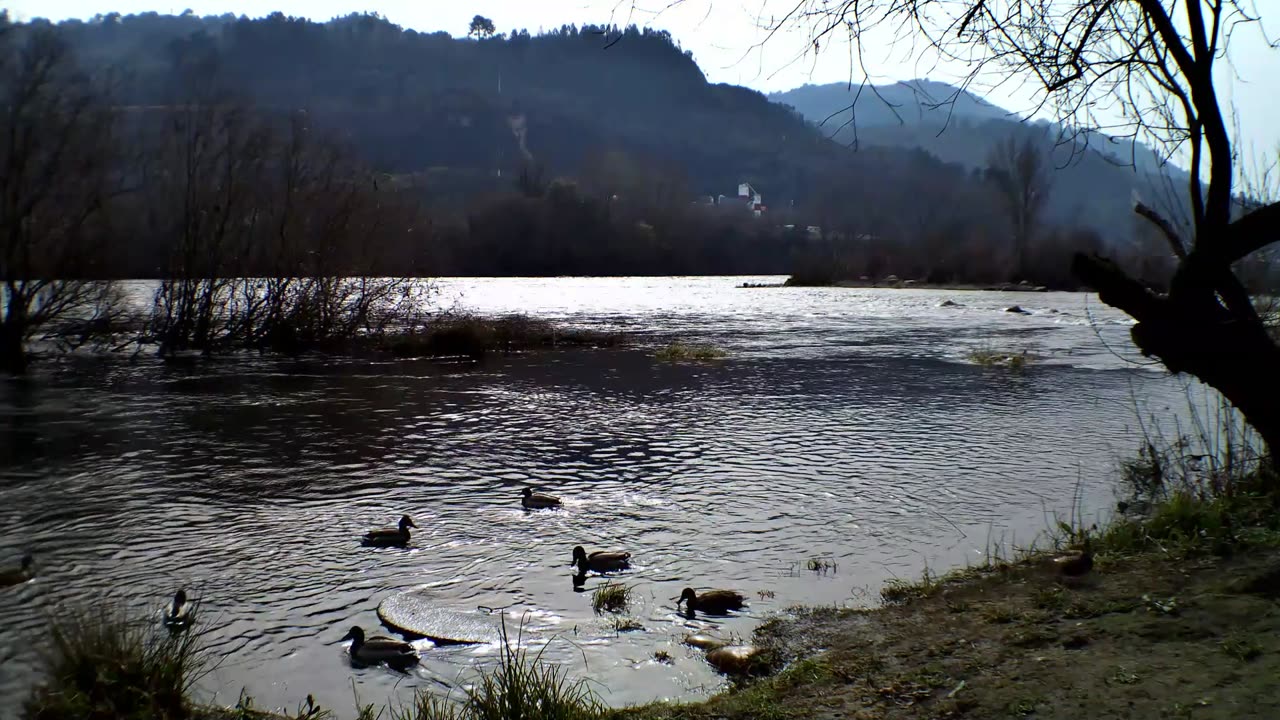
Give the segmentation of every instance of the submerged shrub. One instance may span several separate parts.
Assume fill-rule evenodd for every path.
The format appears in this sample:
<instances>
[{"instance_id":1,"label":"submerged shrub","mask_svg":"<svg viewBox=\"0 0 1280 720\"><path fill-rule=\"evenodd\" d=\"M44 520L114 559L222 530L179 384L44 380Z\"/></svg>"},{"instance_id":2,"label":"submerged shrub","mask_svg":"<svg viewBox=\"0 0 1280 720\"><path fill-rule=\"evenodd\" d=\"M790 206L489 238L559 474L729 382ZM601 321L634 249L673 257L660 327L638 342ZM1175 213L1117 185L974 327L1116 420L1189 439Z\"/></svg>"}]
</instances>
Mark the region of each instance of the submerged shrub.
<instances>
[{"instance_id":1,"label":"submerged shrub","mask_svg":"<svg viewBox=\"0 0 1280 720\"><path fill-rule=\"evenodd\" d=\"M674 341L656 352L655 358L660 361L705 361L722 359L728 356L727 352L722 349L709 345L686 344L678 341Z\"/></svg>"},{"instance_id":2,"label":"submerged shrub","mask_svg":"<svg viewBox=\"0 0 1280 720\"><path fill-rule=\"evenodd\" d=\"M967 358L973 363L986 368L1004 367L1013 372L1018 373L1025 372L1029 366L1031 361L1029 354L1026 350L1016 353L996 350L988 347L971 350L967 354Z\"/></svg>"},{"instance_id":3,"label":"submerged shrub","mask_svg":"<svg viewBox=\"0 0 1280 720\"><path fill-rule=\"evenodd\" d=\"M489 318L470 315L445 315L432 318L422 328L386 336L384 343L393 354L404 357L466 357L477 360L491 352L508 353L534 349L562 347L612 347L621 343L622 337L617 333L580 329L565 329L551 322L520 315L512 315Z\"/></svg>"}]
</instances>

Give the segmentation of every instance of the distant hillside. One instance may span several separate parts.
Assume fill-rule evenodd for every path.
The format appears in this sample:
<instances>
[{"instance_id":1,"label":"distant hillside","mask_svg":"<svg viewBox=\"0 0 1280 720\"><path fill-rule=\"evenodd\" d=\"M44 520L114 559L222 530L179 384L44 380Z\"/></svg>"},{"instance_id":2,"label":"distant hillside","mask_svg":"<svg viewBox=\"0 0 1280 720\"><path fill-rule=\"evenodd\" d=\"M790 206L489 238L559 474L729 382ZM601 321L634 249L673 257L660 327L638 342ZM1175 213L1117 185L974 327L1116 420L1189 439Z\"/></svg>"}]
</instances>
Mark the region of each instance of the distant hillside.
<instances>
[{"instance_id":1,"label":"distant hillside","mask_svg":"<svg viewBox=\"0 0 1280 720\"><path fill-rule=\"evenodd\" d=\"M538 164L549 174L574 174L591 155L616 148L680 168L693 193L731 193L745 180L767 189L774 201L796 198L808 176L837 161L827 140L793 113L749 89L708 83L692 57L665 32L645 29L567 25L533 37L523 29L480 40L403 29L376 15L353 15L322 23L276 14L263 18L144 15L109 15L90 22L69 21L58 24L86 65L116 71L123 79L118 96L124 104L150 106L182 102L193 92L222 92L282 110L301 108L340 133L378 168L395 174L449 168L452 183L473 182L482 191L485 177L512 177L526 163Z\"/></svg>"},{"instance_id":2,"label":"distant hillside","mask_svg":"<svg viewBox=\"0 0 1280 720\"><path fill-rule=\"evenodd\" d=\"M463 38L402 28L377 15L355 14L320 23L275 13L263 18L109 14L86 21L10 23L1 12L0 49L16 52L48 30L66 43L73 66L101 81L103 103L111 109L120 157L146 159L112 176L122 183L108 230L122 238L111 272L126 276L162 271L156 259L174 255L175 228L187 228L195 206L169 202L167 177L185 177L211 195L248 188L234 209L217 201L207 207L264 259L273 253L263 217L291 222L295 147L327 148L344 163L345 184L316 181L317 194L341 187L367 197L387 249L377 260L384 272L483 274L666 274L787 272L804 266L851 277L888 275L981 283L1028 279L1040 284L1071 288L1069 253L1106 244L1119 249L1136 235L1129 210L1132 180L1095 154L1064 171L1055 183L1052 208L1029 228L1017 220L994 176L980 169L995 138L1035 129L1007 121L1004 109L936 82L882 88L859 101L857 131L864 142L852 151L842 129L833 139L805 118L824 119L849 103L832 88L803 88L790 95L804 115L748 88L709 83L692 57L666 32L649 29L567 25L539 34L505 28L489 37ZM318 178L335 165L318 162L304 169ZM226 173L208 171L209 158L227 159ZM312 200L317 218L331 209L327 201ZM18 74L24 65L10 61L0 71ZM298 219L302 237L319 237Z\"/></svg>"},{"instance_id":3,"label":"distant hillside","mask_svg":"<svg viewBox=\"0 0 1280 720\"><path fill-rule=\"evenodd\" d=\"M894 124L902 124L931 129L936 132L942 129L954 118L983 120L1016 118L1013 114L973 94L944 83L922 79L888 85L859 87L846 84L807 85L785 92L773 93L768 96L771 101L790 106L811 122L819 125L825 134L844 136L855 128Z\"/></svg>"},{"instance_id":4,"label":"distant hillside","mask_svg":"<svg viewBox=\"0 0 1280 720\"><path fill-rule=\"evenodd\" d=\"M1044 121L1032 123L971 93L938 81L917 80L858 90L845 84L809 85L769 96L772 101L793 107L820 130L845 146L921 149L945 162L980 170L988 164L988 152L998 142L1010 136L1035 138L1055 167L1049 212L1053 222L1068 224L1084 222L1115 244L1131 237L1133 196L1136 191L1148 203L1160 206L1173 217L1179 214L1171 198L1182 196L1188 176L1177 167L1161 173L1148 147L1091 133L1086 137L1064 132L1061 127Z\"/></svg>"}]
</instances>

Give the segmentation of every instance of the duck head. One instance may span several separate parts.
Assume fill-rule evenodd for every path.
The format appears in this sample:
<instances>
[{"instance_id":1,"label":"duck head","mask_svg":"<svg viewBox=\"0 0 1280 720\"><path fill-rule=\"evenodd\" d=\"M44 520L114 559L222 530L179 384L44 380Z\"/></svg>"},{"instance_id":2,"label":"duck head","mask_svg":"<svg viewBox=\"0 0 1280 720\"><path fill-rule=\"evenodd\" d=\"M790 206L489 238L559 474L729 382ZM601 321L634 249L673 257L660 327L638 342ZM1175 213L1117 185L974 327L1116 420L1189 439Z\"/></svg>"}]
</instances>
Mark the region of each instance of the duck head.
<instances>
[{"instance_id":1,"label":"duck head","mask_svg":"<svg viewBox=\"0 0 1280 720\"><path fill-rule=\"evenodd\" d=\"M354 626L349 631L341 640L344 641L351 640L353 644L353 647L363 644L364 640L364 634L362 629L358 626Z\"/></svg>"},{"instance_id":2,"label":"duck head","mask_svg":"<svg viewBox=\"0 0 1280 720\"><path fill-rule=\"evenodd\" d=\"M696 602L696 594L694 590L690 588L685 588L682 592L679 599L677 601L677 608L684 601Z\"/></svg>"},{"instance_id":3,"label":"duck head","mask_svg":"<svg viewBox=\"0 0 1280 720\"><path fill-rule=\"evenodd\" d=\"M581 546L574 546L572 553L572 560L571 565L584 566L587 564L587 557L584 548Z\"/></svg>"},{"instance_id":4,"label":"duck head","mask_svg":"<svg viewBox=\"0 0 1280 720\"><path fill-rule=\"evenodd\" d=\"M406 531L409 527L417 528L418 527L408 515L403 515L399 522L399 528L402 532Z\"/></svg>"},{"instance_id":5,"label":"duck head","mask_svg":"<svg viewBox=\"0 0 1280 720\"><path fill-rule=\"evenodd\" d=\"M24 572L29 572L34 564L34 557L32 553L26 553L21 560L21 567Z\"/></svg>"},{"instance_id":6,"label":"duck head","mask_svg":"<svg viewBox=\"0 0 1280 720\"><path fill-rule=\"evenodd\" d=\"M527 499L532 497L532 490L527 487L522 490L522 496Z\"/></svg>"},{"instance_id":7,"label":"duck head","mask_svg":"<svg viewBox=\"0 0 1280 720\"><path fill-rule=\"evenodd\" d=\"M180 589L174 594L173 607L175 612L187 602L187 596L184 589Z\"/></svg>"}]
</instances>

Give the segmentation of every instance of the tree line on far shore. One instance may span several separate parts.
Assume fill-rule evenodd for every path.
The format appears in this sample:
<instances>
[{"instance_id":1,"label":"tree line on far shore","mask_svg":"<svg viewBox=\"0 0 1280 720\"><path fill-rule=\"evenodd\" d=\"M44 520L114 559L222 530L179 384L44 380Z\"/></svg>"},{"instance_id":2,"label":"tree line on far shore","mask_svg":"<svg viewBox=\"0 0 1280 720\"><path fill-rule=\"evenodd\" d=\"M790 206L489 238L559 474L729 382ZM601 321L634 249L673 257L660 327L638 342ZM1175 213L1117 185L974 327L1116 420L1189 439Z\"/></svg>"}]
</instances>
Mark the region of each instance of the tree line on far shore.
<instances>
[{"instance_id":1,"label":"tree line on far shore","mask_svg":"<svg viewBox=\"0 0 1280 720\"><path fill-rule=\"evenodd\" d=\"M269 102L229 62L207 28L169 42L167 66L145 69L149 87L95 63L104 42L165 19L101 20L98 26L13 23L0 14L0 96L7 111L0 120L0 325L0 369L22 372L33 340L74 346L119 323L121 302L109 279L152 278L160 281L148 314L129 320L165 355L230 347L304 349L386 326L421 306L405 278L444 275L793 274L813 282L894 275L940 283L997 283L1022 280L1057 288L1078 287L1068 268L1071 253L1108 247L1131 272L1159 285L1173 267L1161 240L1143 223L1116 231L1132 240L1118 245L1086 229L1050 226L1043 213L1053 180L1041 143L1017 138L992 146L987 169L972 172L924 153L874 147L854 153L824 139L785 109L689 75L697 66L663 33L625 29L640 67L685 78L680 86L751 120L730 145L702 148L692 163L680 162L677 136L667 148L599 138L566 155L524 146L526 116L506 107L496 115L471 108L464 124L431 130L478 148L473 123L497 122L488 141L514 143L518 150L489 170L489 160L412 170L385 161L385 138L370 140L339 120L349 106L328 96L319 111ZM236 40L260 49L303 31L356 48L409 36L383 20L362 15L323 24L273 18L224 22ZM600 51L585 28L503 38L484 28L471 43L501 56L544 41L543 56L576 63ZM756 217L728 179L760 177L800 199L769 205ZM780 133L788 138L772 159L760 140ZM417 34L408 39L435 47L446 40ZM727 198L707 196L708 182L720 182Z\"/></svg>"}]
</instances>

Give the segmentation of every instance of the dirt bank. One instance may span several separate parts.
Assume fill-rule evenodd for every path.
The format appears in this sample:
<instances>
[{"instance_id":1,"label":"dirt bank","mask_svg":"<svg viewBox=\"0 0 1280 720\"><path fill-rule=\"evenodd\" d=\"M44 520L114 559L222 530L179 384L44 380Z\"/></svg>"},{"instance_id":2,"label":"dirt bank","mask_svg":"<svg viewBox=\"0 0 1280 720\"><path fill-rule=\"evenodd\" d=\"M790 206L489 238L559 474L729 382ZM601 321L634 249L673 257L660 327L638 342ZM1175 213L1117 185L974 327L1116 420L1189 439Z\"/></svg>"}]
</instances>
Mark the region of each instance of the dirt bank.
<instances>
[{"instance_id":1,"label":"dirt bank","mask_svg":"<svg viewBox=\"0 0 1280 720\"><path fill-rule=\"evenodd\" d=\"M1041 564L1026 562L995 571L965 573L946 583L926 582L907 589L905 603L874 610L810 610L765 626L757 638L790 665L782 673L698 704L644 706L619 713L628 718L1039 718L1059 720L1114 718L1280 718L1280 549L1255 548L1230 559L1207 556L1180 560L1158 550L1123 558L1100 557L1092 575L1067 586Z\"/></svg>"}]
</instances>

